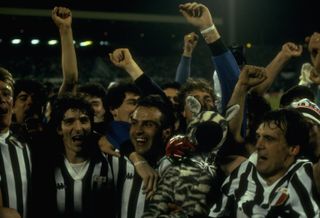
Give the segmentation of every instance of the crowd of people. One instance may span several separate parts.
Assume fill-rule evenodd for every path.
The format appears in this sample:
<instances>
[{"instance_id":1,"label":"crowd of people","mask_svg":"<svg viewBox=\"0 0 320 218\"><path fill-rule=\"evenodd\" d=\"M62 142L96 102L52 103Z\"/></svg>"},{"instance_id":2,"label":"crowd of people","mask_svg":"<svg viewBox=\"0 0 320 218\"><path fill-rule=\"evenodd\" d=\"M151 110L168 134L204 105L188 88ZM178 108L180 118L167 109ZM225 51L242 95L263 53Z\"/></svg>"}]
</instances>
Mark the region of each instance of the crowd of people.
<instances>
[{"instance_id":1,"label":"crowd of people","mask_svg":"<svg viewBox=\"0 0 320 218\"><path fill-rule=\"evenodd\" d=\"M70 9L63 7L54 7L51 18L59 31L61 46L62 85L57 89L50 89L39 81L23 79L15 80L13 75L3 65L0 69L0 218L28 218L32 217L79 218L121 217L125 218L158 217L320 217L320 33L316 32L306 38L310 60L301 70L300 83L290 88L281 96L279 108L273 110L264 96L286 64L292 59L301 56L304 47L288 41L267 66L246 65L244 54L233 52L225 45L208 8L202 4L193 2L180 5L178 9L189 24L194 26L195 32L185 34L183 51L174 80L165 84L158 84L142 70L128 48L119 48L106 55L112 64L127 73L127 77L113 82L106 87L98 83L79 84L79 77L76 50L73 43L72 14ZM216 70L212 73L212 80L192 77L191 68L192 55L201 36L211 53L211 60Z\"/></svg>"}]
</instances>

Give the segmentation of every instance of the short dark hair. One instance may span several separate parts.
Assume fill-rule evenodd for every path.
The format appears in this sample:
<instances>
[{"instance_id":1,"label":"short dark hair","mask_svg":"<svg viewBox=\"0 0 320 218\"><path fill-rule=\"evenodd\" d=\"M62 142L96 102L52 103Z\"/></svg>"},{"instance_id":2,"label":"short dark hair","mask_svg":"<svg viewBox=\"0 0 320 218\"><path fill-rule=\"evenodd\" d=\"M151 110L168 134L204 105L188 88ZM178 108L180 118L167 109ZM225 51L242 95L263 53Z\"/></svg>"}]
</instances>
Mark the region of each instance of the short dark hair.
<instances>
[{"instance_id":1,"label":"short dark hair","mask_svg":"<svg viewBox=\"0 0 320 218\"><path fill-rule=\"evenodd\" d=\"M296 85L286 90L288 91L284 92L280 99L280 107L286 107L290 105L293 101L301 99L306 98L313 102L315 102L315 96L311 89L309 87L300 85Z\"/></svg>"},{"instance_id":2,"label":"short dark hair","mask_svg":"<svg viewBox=\"0 0 320 218\"><path fill-rule=\"evenodd\" d=\"M60 127L62 121L64 117L65 112L70 109L78 109L82 112L89 116L89 118L91 122L92 125L93 123L94 112L91 105L88 101L87 101L83 95L79 94L75 95L69 94L65 94L63 95L58 97L55 102L53 106L52 114L52 118L51 118L53 126L56 128Z\"/></svg>"},{"instance_id":3,"label":"short dark hair","mask_svg":"<svg viewBox=\"0 0 320 218\"><path fill-rule=\"evenodd\" d=\"M178 91L181 87L181 84L179 82L175 81L172 81L164 83L161 85L162 86L160 87L164 90L168 88L177 89Z\"/></svg>"},{"instance_id":4,"label":"short dark hair","mask_svg":"<svg viewBox=\"0 0 320 218\"><path fill-rule=\"evenodd\" d=\"M262 119L262 123L269 125L273 123L285 133L286 143L287 141L288 146L291 146L300 145L300 151L302 151L308 148L309 138L309 129L301 113L292 109L288 109L286 108L284 109L280 109L268 112ZM300 152L301 155L304 152Z\"/></svg>"},{"instance_id":5,"label":"short dark hair","mask_svg":"<svg viewBox=\"0 0 320 218\"><path fill-rule=\"evenodd\" d=\"M42 106L45 104L47 95L46 94L45 88L43 84L42 83L35 80L29 79L19 79L18 81L17 79L14 85L15 94L14 95L14 102L21 91L22 92L23 91L29 94L33 93L34 95L34 100L35 100Z\"/></svg>"},{"instance_id":6,"label":"short dark hair","mask_svg":"<svg viewBox=\"0 0 320 218\"><path fill-rule=\"evenodd\" d=\"M116 85L115 85L108 89L106 97L106 101L107 109L112 109L112 110L120 107L123 102L125 98L125 94L128 93L132 93L140 96L141 94L139 89L132 83L120 83Z\"/></svg>"},{"instance_id":7,"label":"short dark hair","mask_svg":"<svg viewBox=\"0 0 320 218\"><path fill-rule=\"evenodd\" d=\"M172 105L163 100L163 98L159 95L149 95L139 99L137 103L137 107L141 106L148 107L154 107L158 109L162 114L161 119L161 125L162 129L171 128L173 129L175 120L175 118L173 110Z\"/></svg>"},{"instance_id":8,"label":"short dark hair","mask_svg":"<svg viewBox=\"0 0 320 218\"><path fill-rule=\"evenodd\" d=\"M102 85L102 84L95 82L91 82L89 83L84 84L80 86L79 85L78 91L88 95L97 97L102 99L103 102L105 99L106 94L106 90Z\"/></svg>"}]
</instances>

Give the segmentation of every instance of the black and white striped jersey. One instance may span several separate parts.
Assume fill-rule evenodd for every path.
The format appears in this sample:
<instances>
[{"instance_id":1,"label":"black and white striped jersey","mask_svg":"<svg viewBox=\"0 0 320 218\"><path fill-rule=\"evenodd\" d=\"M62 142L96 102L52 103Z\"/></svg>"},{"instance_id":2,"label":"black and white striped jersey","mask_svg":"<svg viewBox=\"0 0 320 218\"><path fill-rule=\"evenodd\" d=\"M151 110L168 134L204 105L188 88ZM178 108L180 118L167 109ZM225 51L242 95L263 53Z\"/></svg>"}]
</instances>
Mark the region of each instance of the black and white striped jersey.
<instances>
[{"instance_id":1,"label":"black and white striped jersey","mask_svg":"<svg viewBox=\"0 0 320 218\"><path fill-rule=\"evenodd\" d=\"M106 158L102 156L102 157L95 160L92 159L83 165L79 172L76 173L72 168L66 159L62 158L59 166L55 168L56 201L58 214L59 217L90 217L94 218L101 217L114 217L115 209L115 202L113 174L111 167Z\"/></svg>"},{"instance_id":2,"label":"black and white striped jersey","mask_svg":"<svg viewBox=\"0 0 320 218\"><path fill-rule=\"evenodd\" d=\"M145 202L145 195L142 190L143 184L142 178L136 173L134 166L126 157L122 157L118 158L113 156L110 160L114 173L117 190L116 192L118 197L118 217L123 218L141 218L144 212ZM168 166L169 162L165 157L159 163L157 169L160 175L163 170Z\"/></svg>"},{"instance_id":3,"label":"black and white striped jersey","mask_svg":"<svg viewBox=\"0 0 320 218\"><path fill-rule=\"evenodd\" d=\"M21 217L27 217L28 199L28 194L30 194L31 180L31 166L32 168L30 151L28 145L18 139L9 131L0 137L0 185L3 201L4 207L8 207L16 209L20 213Z\"/></svg>"},{"instance_id":4,"label":"black and white striped jersey","mask_svg":"<svg viewBox=\"0 0 320 218\"><path fill-rule=\"evenodd\" d=\"M257 154L253 153L248 160L244 162L235 170L231 174L225 181L222 186L223 197L221 202L215 205L211 210L210 217L219 217L228 215L231 217L320 217L320 210L319 197L316 192L315 185L313 181L313 172L312 163L307 160L298 160L292 165L284 176L272 184L268 186L264 179L258 173L255 167L257 158Z\"/></svg>"}]
</instances>

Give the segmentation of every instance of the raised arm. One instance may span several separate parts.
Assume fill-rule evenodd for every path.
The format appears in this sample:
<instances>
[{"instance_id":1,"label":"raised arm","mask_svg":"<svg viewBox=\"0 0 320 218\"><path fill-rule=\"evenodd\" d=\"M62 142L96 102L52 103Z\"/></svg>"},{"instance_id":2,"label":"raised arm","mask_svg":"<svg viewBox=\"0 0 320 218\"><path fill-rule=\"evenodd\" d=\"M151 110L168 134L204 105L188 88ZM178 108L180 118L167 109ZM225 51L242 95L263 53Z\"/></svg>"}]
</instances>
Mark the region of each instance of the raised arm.
<instances>
[{"instance_id":1,"label":"raised arm","mask_svg":"<svg viewBox=\"0 0 320 218\"><path fill-rule=\"evenodd\" d=\"M297 57L301 56L303 50L301 45L294 44L293 42L288 42L284 44L283 44L282 48L274 58L267 66L266 68L267 78L264 82L253 88L252 92L253 91L260 95L263 95L270 87L276 78L277 76L292 57Z\"/></svg>"},{"instance_id":2,"label":"raised arm","mask_svg":"<svg viewBox=\"0 0 320 218\"><path fill-rule=\"evenodd\" d=\"M228 104L230 106L237 104L240 106L240 110L234 118L229 121L229 125L230 131L233 135L236 141L240 143L244 142L244 136L241 135L241 130L243 119L245 111L245 99L248 92L251 88L260 84L267 79L266 72L265 68L248 65L245 65L241 71L239 79L236 85L230 100Z\"/></svg>"},{"instance_id":3,"label":"raised arm","mask_svg":"<svg viewBox=\"0 0 320 218\"><path fill-rule=\"evenodd\" d=\"M175 81L179 82L181 84L185 83L190 76L191 66L192 53L196 46L197 45L199 36L196 33L192 32L187 34L184 37L184 42L183 53L178 66L176 73Z\"/></svg>"},{"instance_id":4,"label":"raised arm","mask_svg":"<svg viewBox=\"0 0 320 218\"><path fill-rule=\"evenodd\" d=\"M62 58L61 56L63 76L63 81L61 86L59 90L59 95L68 92L76 93L76 85L78 82L78 73L77 60L73 41L72 22L72 14L69 8L61 7L55 7L52 11L52 19L58 28L60 36L61 44L61 52Z\"/></svg>"},{"instance_id":5,"label":"raised arm","mask_svg":"<svg viewBox=\"0 0 320 218\"><path fill-rule=\"evenodd\" d=\"M143 96L146 96L152 94L157 94L161 96L167 103L171 105L171 103L161 88L150 78L146 75L135 61L132 56L130 52L127 48L119 48L109 54L110 59L113 64L118 67L125 70L130 76L134 82L137 87L141 90Z\"/></svg>"},{"instance_id":6,"label":"raised arm","mask_svg":"<svg viewBox=\"0 0 320 218\"><path fill-rule=\"evenodd\" d=\"M194 25L200 32L207 44L211 51L212 55L212 60L217 72L221 88L221 98L222 110L224 111L227 104L230 98L235 85L238 79L240 71L236 61L231 53L224 44L221 38L220 34L215 26L210 12L208 8L202 4L196 3L187 3L179 6L182 14L190 24Z\"/></svg>"}]
</instances>

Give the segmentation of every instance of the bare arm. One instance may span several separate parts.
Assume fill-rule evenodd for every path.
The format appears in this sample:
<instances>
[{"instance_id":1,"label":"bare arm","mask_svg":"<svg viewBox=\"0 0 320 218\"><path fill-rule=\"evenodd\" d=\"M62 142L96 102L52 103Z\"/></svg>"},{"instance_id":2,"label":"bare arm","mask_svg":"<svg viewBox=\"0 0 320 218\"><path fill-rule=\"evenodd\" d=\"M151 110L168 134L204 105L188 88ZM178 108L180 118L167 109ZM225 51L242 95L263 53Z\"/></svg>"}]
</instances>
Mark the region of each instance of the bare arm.
<instances>
[{"instance_id":1,"label":"bare arm","mask_svg":"<svg viewBox=\"0 0 320 218\"><path fill-rule=\"evenodd\" d=\"M120 48L118 49L117 49L112 53L109 54L110 59L112 63L116 66L125 70L130 75L133 80L134 81L143 74L143 72L136 62L134 60L130 52L127 48Z\"/></svg>"},{"instance_id":2,"label":"bare arm","mask_svg":"<svg viewBox=\"0 0 320 218\"><path fill-rule=\"evenodd\" d=\"M245 111L245 98L249 90L253 87L261 83L267 79L266 75L265 68L254 66L249 65L245 65L241 71L239 79L236 85L228 105L229 106L237 104L240 106L240 109L237 116L230 120L229 123L230 130L234 137L237 142L242 143L244 140L244 136L241 135L241 129L243 118Z\"/></svg>"},{"instance_id":3,"label":"bare arm","mask_svg":"<svg viewBox=\"0 0 320 218\"><path fill-rule=\"evenodd\" d=\"M52 11L52 18L59 30L61 43L62 60L63 82L59 90L59 95L60 95L66 92L70 92L75 93L76 91L76 85L78 81L78 71L76 54L74 45L73 41L72 22L72 16L71 12L68 8L60 7L55 7Z\"/></svg>"},{"instance_id":4,"label":"bare arm","mask_svg":"<svg viewBox=\"0 0 320 218\"><path fill-rule=\"evenodd\" d=\"M187 34L184 37L184 42L183 53L177 68L176 72L175 81L179 82L180 84L184 84L190 76L191 66L191 60L193 51L197 45L199 36L196 33L192 32Z\"/></svg>"},{"instance_id":5,"label":"bare arm","mask_svg":"<svg viewBox=\"0 0 320 218\"><path fill-rule=\"evenodd\" d=\"M270 63L266 66L267 79L262 83L253 88L252 92L253 91L260 95L263 95L270 87L278 75L292 57L297 57L301 56L303 50L301 45L297 45L291 42L286 42L282 47L282 48Z\"/></svg>"}]
</instances>

